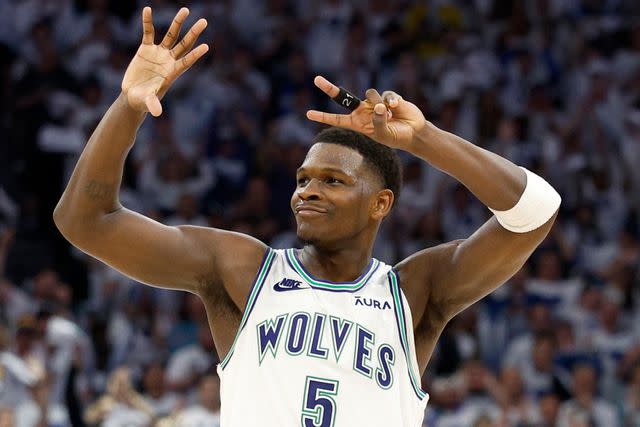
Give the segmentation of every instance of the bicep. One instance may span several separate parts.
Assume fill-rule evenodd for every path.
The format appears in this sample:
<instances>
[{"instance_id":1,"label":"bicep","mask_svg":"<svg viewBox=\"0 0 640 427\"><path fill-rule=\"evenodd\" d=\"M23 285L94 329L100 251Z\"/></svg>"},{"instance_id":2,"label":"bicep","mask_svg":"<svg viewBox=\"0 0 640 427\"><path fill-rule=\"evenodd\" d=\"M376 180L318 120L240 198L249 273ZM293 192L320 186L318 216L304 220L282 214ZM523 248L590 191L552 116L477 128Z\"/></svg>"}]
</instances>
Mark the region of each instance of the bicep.
<instances>
[{"instance_id":1,"label":"bicep","mask_svg":"<svg viewBox=\"0 0 640 427\"><path fill-rule=\"evenodd\" d=\"M453 241L420 251L400 263L396 266L402 277L403 288L409 300L414 317L414 323L418 324L426 312L436 322L445 323L459 312L490 293L514 275L522 266L548 233L556 217L557 213L546 223L537 229L527 233L513 233L503 228L494 217L489 220L467 239Z\"/></svg>"},{"instance_id":2,"label":"bicep","mask_svg":"<svg viewBox=\"0 0 640 427\"><path fill-rule=\"evenodd\" d=\"M264 244L248 236L212 228L189 226L167 226L128 209L123 208L106 216L95 226L93 236L89 236L73 243L83 251L130 277L145 284L166 288L186 290L198 293L200 286L213 280L219 280L225 265L225 259L233 255L242 256L253 250L257 255Z\"/></svg>"},{"instance_id":3,"label":"bicep","mask_svg":"<svg viewBox=\"0 0 640 427\"><path fill-rule=\"evenodd\" d=\"M453 316L490 293L505 282L519 270L546 236L551 228L556 217L557 212L549 221L535 230L525 233L513 233L502 227L493 216L470 237L447 246L439 255L439 259L432 271L433 276L431 280L432 286L430 303L438 305L449 319Z\"/></svg>"}]
</instances>

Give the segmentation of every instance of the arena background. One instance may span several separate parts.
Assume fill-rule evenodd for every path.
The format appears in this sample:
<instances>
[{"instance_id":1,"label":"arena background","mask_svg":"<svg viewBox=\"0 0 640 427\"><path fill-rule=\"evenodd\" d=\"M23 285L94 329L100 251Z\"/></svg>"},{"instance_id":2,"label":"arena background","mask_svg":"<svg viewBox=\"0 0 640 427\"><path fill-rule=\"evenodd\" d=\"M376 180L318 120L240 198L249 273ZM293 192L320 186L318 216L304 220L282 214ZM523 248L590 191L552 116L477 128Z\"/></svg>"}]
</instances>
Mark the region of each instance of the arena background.
<instances>
[{"instance_id":1,"label":"arena background","mask_svg":"<svg viewBox=\"0 0 640 427\"><path fill-rule=\"evenodd\" d=\"M430 427L503 426L615 427L640 425L640 3L636 0L451 0L411 1L263 0L213 1L1 0L0 9L0 426L217 426L218 386L214 368L217 360L201 303L196 296L139 285L68 245L53 225L52 213L81 150L99 119L119 93L121 77L141 38L140 12L143 5L152 5L158 38L182 4L191 8L190 22L205 16L210 23L202 38L213 49L178 81L163 100L163 116L147 118L127 161L121 200L125 206L168 224L193 224L247 232L275 247L297 246L288 200L294 187L294 175L318 126L304 118L307 108L332 108L312 81L320 73L361 95L367 88L392 89L417 104L433 123L533 170L550 181L563 197L561 212L552 232L526 265L509 283L453 320L444 332L422 383L431 395L424 422ZM470 235L491 214L464 187L404 152L404 190L394 214L384 222L374 253L390 264L421 248Z\"/></svg>"}]
</instances>

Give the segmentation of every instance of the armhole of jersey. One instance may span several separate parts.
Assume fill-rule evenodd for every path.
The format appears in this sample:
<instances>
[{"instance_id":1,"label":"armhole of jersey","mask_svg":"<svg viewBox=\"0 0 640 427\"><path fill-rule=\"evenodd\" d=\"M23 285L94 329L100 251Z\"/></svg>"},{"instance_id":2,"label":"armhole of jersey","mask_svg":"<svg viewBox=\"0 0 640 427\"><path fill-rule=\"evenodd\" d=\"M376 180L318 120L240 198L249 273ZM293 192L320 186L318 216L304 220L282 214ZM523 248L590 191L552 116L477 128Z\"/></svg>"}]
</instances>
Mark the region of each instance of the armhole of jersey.
<instances>
[{"instance_id":1,"label":"armhole of jersey","mask_svg":"<svg viewBox=\"0 0 640 427\"><path fill-rule=\"evenodd\" d=\"M261 289L273 263L275 252L272 248L268 247L263 258L261 265L255 277L245 305L245 309L237 332L232 345L229 351L223 360L220 362L219 369L222 370L226 367L234 351L235 346L240 335L247 321L250 314L254 307Z\"/></svg>"},{"instance_id":2,"label":"armhole of jersey","mask_svg":"<svg viewBox=\"0 0 640 427\"><path fill-rule=\"evenodd\" d=\"M425 405L429 397L428 393L422 390L416 355L412 352L407 333L413 333L412 325L407 326L407 319L398 278L396 271L392 267L387 274L394 307L394 312L398 331L403 351L405 355L409 378L415 393L418 398Z\"/></svg>"}]
</instances>

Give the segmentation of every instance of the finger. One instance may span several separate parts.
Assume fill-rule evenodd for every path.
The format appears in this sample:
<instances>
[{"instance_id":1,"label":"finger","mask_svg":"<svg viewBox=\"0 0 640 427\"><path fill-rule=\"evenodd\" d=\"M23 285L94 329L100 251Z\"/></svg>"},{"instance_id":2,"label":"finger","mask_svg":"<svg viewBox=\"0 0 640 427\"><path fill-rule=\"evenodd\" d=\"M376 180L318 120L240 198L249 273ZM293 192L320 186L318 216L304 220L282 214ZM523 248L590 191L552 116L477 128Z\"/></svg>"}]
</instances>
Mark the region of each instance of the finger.
<instances>
[{"instance_id":1,"label":"finger","mask_svg":"<svg viewBox=\"0 0 640 427\"><path fill-rule=\"evenodd\" d=\"M332 83L322 76L316 76L314 79L314 84L326 94L332 98L336 97L340 91L338 87Z\"/></svg>"},{"instance_id":2,"label":"finger","mask_svg":"<svg viewBox=\"0 0 640 427\"><path fill-rule=\"evenodd\" d=\"M161 43L161 46L167 49L171 49L175 44L180 33L181 28L185 20L189 14L189 9L183 6L178 12L174 18L170 27L164 37Z\"/></svg>"},{"instance_id":3,"label":"finger","mask_svg":"<svg viewBox=\"0 0 640 427\"><path fill-rule=\"evenodd\" d=\"M374 129L374 134L376 138L386 137L388 133L387 122L388 116L387 111L388 113L387 107L382 103L377 103L374 107L374 113L372 118Z\"/></svg>"},{"instance_id":4,"label":"finger","mask_svg":"<svg viewBox=\"0 0 640 427\"><path fill-rule=\"evenodd\" d=\"M209 50L209 46L206 44L201 44L184 56L178 61L176 61L175 65L174 74L179 75L187 70L199 59Z\"/></svg>"},{"instance_id":5,"label":"finger","mask_svg":"<svg viewBox=\"0 0 640 427\"><path fill-rule=\"evenodd\" d=\"M200 35L204 30L207 27L208 23L206 19L202 18L195 23L180 41L177 45L175 45L171 51L174 58L179 58L181 57L191 50Z\"/></svg>"},{"instance_id":6,"label":"finger","mask_svg":"<svg viewBox=\"0 0 640 427\"><path fill-rule=\"evenodd\" d=\"M370 88L365 92L365 96L368 101L372 104L375 105L383 102L382 98L376 89Z\"/></svg>"},{"instance_id":7,"label":"finger","mask_svg":"<svg viewBox=\"0 0 640 427\"><path fill-rule=\"evenodd\" d=\"M326 124L332 126L351 128L352 124L352 120L351 115L344 115L340 114L328 113L323 112L314 110L309 110L306 115L308 119L317 122Z\"/></svg>"},{"instance_id":8,"label":"finger","mask_svg":"<svg viewBox=\"0 0 640 427\"><path fill-rule=\"evenodd\" d=\"M145 98L145 104L149 112L155 117L157 117L161 115L162 111L162 107L160 102L157 96L155 95L150 95Z\"/></svg>"},{"instance_id":9,"label":"finger","mask_svg":"<svg viewBox=\"0 0 640 427\"><path fill-rule=\"evenodd\" d=\"M394 108L398 106L400 101L402 100L402 97L396 93L392 91L386 91L382 93L383 102L388 106L386 107Z\"/></svg>"},{"instance_id":10,"label":"finger","mask_svg":"<svg viewBox=\"0 0 640 427\"><path fill-rule=\"evenodd\" d=\"M143 30L143 35L142 44L154 44L154 28L152 18L152 11L150 7L144 7L142 12Z\"/></svg>"}]
</instances>

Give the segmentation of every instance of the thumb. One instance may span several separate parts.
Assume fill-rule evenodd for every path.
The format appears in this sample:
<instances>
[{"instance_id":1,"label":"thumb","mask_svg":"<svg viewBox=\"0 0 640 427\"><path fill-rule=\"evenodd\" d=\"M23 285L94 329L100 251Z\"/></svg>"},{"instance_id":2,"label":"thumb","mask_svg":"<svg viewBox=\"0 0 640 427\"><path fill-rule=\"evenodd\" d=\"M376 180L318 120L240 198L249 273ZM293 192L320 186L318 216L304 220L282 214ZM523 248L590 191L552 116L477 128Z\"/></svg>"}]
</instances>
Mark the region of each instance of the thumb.
<instances>
[{"instance_id":1,"label":"thumb","mask_svg":"<svg viewBox=\"0 0 640 427\"><path fill-rule=\"evenodd\" d=\"M374 134L376 138L385 139L388 135L387 121L388 117L388 111L386 107L383 103L379 103L374 106L373 122L374 128Z\"/></svg>"},{"instance_id":2,"label":"thumb","mask_svg":"<svg viewBox=\"0 0 640 427\"><path fill-rule=\"evenodd\" d=\"M162 106L157 96L155 94L153 95L148 95L145 99L145 104L148 110L154 117L158 117L162 112Z\"/></svg>"}]
</instances>

